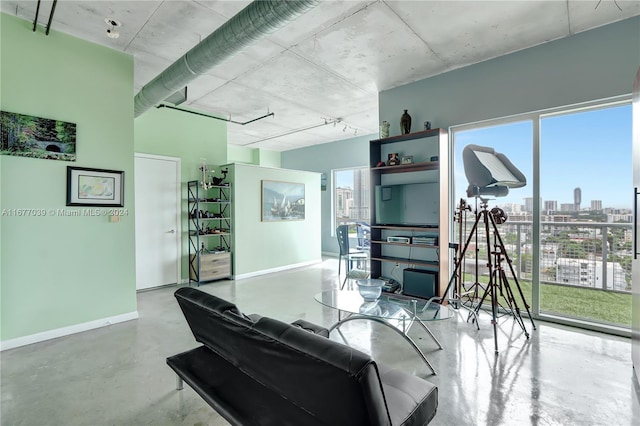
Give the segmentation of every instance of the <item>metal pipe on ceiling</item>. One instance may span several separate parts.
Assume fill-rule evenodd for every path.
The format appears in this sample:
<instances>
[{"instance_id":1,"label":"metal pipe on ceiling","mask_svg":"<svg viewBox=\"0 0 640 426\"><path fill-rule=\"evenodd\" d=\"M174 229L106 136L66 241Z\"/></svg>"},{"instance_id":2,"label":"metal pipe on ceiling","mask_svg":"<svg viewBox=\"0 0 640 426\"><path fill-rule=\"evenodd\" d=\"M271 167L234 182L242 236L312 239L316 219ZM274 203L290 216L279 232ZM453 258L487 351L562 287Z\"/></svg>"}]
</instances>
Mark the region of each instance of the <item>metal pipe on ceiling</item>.
<instances>
[{"instance_id":1,"label":"metal pipe on ceiling","mask_svg":"<svg viewBox=\"0 0 640 426\"><path fill-rule=\"evenodd\" d=\"M200 75L206 73L212 68L238 52L253 42L275 31L317 5L320 0L298 0L294 1L282 0L255 0L171 65L140 90L134 99L134 115L137 117Z\"/></svg>"}]
</instances>

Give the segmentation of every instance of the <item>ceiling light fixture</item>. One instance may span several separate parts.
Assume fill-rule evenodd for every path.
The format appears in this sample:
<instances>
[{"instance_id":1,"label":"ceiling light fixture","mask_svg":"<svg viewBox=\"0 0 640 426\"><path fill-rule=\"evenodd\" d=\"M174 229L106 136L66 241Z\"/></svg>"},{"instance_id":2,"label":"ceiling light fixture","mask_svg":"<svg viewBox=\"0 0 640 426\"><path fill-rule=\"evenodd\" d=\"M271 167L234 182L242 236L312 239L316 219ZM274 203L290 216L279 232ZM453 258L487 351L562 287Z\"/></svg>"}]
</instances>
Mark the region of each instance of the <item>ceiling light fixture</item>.
<instances>
[{"instance_id":1,"label":"ceiling light fixture","mask_svg":"<svg viewBox=\"0 0 640 426\"><path fill-rule=\"evenodd\" d=\"M110 38L117 39L120 35L116 28L121 26L120 22L114 19L110 18L105 18L104 21L106 24L110 26L106 31L108 37Z\"/></svg>"}]
</instances>

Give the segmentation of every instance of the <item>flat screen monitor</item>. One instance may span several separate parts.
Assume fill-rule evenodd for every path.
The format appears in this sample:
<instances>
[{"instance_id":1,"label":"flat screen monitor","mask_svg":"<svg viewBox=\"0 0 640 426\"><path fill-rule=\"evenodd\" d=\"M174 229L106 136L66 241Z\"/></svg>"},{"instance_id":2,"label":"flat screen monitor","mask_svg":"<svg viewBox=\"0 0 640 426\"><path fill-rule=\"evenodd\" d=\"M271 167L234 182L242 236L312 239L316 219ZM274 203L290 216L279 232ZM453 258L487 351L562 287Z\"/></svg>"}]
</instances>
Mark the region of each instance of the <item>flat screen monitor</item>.
<instances>
[{"instance_id":1,"label":"flat screen monitor","mask_svg":"<svg viewBox=\"0 0 640 426\"><path fill-rule=\"evenodd\" d=\"M410 183L412 184L380 185L375 186L375 219L377 225L391 225L437 227L439 218L439 183Z\"/></svg>"}]
</instances>

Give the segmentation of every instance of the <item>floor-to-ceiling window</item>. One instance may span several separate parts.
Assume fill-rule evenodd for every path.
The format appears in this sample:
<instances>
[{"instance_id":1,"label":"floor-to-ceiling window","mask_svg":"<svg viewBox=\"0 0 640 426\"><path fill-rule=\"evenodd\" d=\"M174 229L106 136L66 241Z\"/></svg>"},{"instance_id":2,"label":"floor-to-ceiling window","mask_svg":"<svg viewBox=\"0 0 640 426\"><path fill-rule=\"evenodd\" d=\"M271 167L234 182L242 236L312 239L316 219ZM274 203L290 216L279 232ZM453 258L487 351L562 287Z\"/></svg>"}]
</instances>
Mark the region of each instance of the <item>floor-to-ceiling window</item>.
<instances>
[{"instance_id":1,"label":"floor-to-ceiling window","mask_svg":"<svg viewBox=\"0 0 640 426\"><path fill-rule=\"evenodd\" d=\"M616 104L578 110L562 111L540 117L540 196L542 200L540 238L541 249L540 264L540 312L579 319L631 327L631 271L632 211L631 106Z\"/></svg>"},{"instance_id":2,"label":"floor-to-ceiling window","mask_svg":"<svg viewBox=\"0 0 640 426\"><path fill-rule=\"evenodd\" d=\"M454 131L454 199L456 203L457 217L462 216L462 220L454 221L454 239L460 249L465 251L464 261L460 266L466 291L474 290L478 299L483 297L489 278L488 261L496 263L493 233L493 223L496 223L496 228L513 265L513 272L507 266L505 258L502 265L519 308L525 312L525 303L530 306L532 294L531 290L532 252L532 218L533 214L532 191L533 169L532 157L533 143L533 122L529 119L524 120L506 120L481 126L476 125ZM478 183L473 181L473 162L464 163L462 152L470 144L494 150L496 154L502 154L526 177L526 185L516 188L504 188L495 195L488 194L474 195L473 191L468 191L469 186ZM488 214L499 212L504 223L491 222ZM483 203L489 213L485 216L474 214L483 210ZM488 242L486 236L486 226L492 232ZM520 298L520 289L524 295L525 301ZM476 232L472 232L477 219ZM506 307L505 300L500 301ZM467 178L470 172L472 179Z\"/></svg>"},{"instance_id":3,"label":"floor-to-ceiling window","mask_svg":"<svg viewBox=\"0 0 640 426\"><path fill-rule=\"evenodd\" d=\"M504 155L526 176L527 186L509 189L508 194L485 197L489 209L497 206L508 219L497 227L512 262L515 275L534 314L567 322L579 321L600 328L610 326L631 327L631 298L630 294L632 189L631 174L631 105L625 100L529 114L470 125L454 127L452 131L454 158L454 203L459 206L461 198L472 208L464 214L473 221L473 212L481 209L481 199L467 195L467 180L461 153L468 144L487 146ZM483 262L475 262L476 257L483 259L491 253L493 242L485 242L480 234L480 239L471 238L464 263L467 281L487 281L487 271L482 270ZM460 225L454 223L454 241L470 230L469 222L459 234Z\"/></svg>"}]
</instances>

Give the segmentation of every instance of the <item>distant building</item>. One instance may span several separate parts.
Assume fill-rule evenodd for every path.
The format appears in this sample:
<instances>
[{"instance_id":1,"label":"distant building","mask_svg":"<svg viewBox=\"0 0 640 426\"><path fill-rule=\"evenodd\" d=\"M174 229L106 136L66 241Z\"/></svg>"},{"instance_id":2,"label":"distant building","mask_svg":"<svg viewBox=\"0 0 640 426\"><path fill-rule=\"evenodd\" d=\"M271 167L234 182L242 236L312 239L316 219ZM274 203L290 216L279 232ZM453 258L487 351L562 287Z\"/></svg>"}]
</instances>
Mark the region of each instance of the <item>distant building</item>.
<instances>
[{"instance_id":1,"label":"distant building","mask_svg":"<svg viewBox=\"0 0 640 426\"><path fill-rule=\"evenodd\" d=\"M602 209L602 200L591 200L591 210L594 211L601 211Z\"/></svg>"},{"instance_id":2,"label":"distant building","mask_svg":"<svg viewBox=\"0 0 640 426\"><path fill-rule=\"evenodd\" d=\"M558 258L556 265L556 280L557 282L571 285L611 290L628 290L624 270L618 262L607 262L606 267L606 288L603 287L603 262L596 260L562 258Z\"/></svg>"},{"instance_id":3,"label":"distant building","mask_svg":"<svg viewBox=\"0 0 640 426\"><path fill-rule=\"evenodd\" d=\"M581 189L578 187L574 189L574 211L580 211L581 199Z\"/></svg>"},{"instance_id":4,"label":"distant building","mask_svg":"<svg viewBox=\"0 0 640 426\"><path fill-rule=\"evenodd\" d=\"M607 214L607 223L617 223L621 222L628 223L632 223L633 219L633 214L629 213L625 213L627 214Z\"/></svg>"},{"instance_id":5,"label":"distant building","mask_svg":"<svg viewBox=\"0 0 640 426\"><path fill-rule=\"evenodd\" d=\"M532 212L533 210L533 198L531 197L526 197L525 199L524 197L525 205L525 211L528 212Z\"/></svg>"},{"instance_id":6,"label":"distant building","mask_svg":"<svg viewBox=\"0 0 640 426\"><path fill-rule=\"evenodd\" d=\"M556 212L557 210L557 201L553 200L548 200L550 201L544 201L544 210L545 214L552 214Z\"/></svg>"},{"instance_id":7,"label":"distant building","mask_svg":"<svg viewBox=\"0 0 640 426\"><path fill-rule=\"evenodd\" d=\"M575 204L569 203L561 203L560 207L560 211L563 212L571 212L575 211Z\"/></svg>"},{"instance_id":8,"label":"distant building","mask_svg":"<svg viewBox=\"0 0 640 426\"><path fill-rule=\"evenodd\" d=\"M353 205L353 190L349 187L344 188L336 188L336 218L348 218L350 209Z\"/></svg>"}]
</instances>

